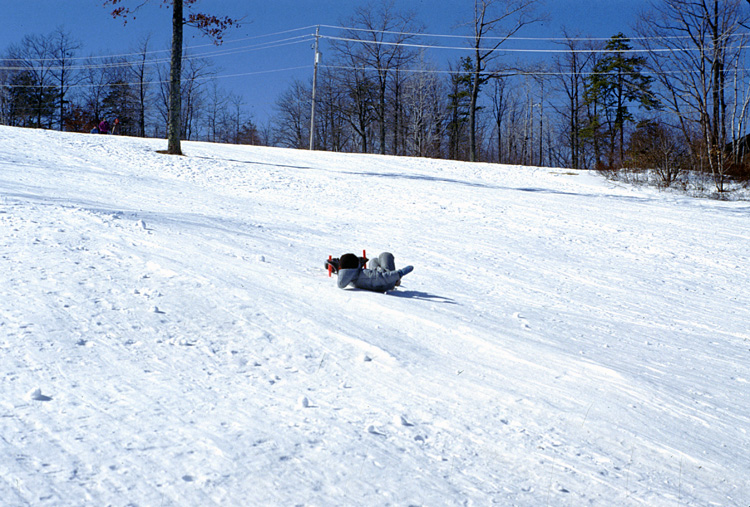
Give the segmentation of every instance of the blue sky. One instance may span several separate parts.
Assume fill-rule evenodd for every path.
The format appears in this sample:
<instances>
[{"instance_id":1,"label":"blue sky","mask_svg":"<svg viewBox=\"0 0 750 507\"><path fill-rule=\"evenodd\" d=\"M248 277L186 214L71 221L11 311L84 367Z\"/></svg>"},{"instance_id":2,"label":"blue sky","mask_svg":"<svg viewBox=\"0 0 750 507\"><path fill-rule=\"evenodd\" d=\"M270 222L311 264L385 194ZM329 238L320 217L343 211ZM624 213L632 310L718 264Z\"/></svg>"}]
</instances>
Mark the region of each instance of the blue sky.
<instances>
[{"instance_id":1,"label":"blue sky","mask_svg":"<svg viewBox=\"0 0 750 507\"><path fill-rule=\"evenodd\" d=\"M312 75L313 53L310 42L302 38L294 43L271 49L259 48L260 44L313 33L314 29L296 30L318 24L338 26L351 15L356 7L366 5L373 0L266 0L261 2L234 0L204 0L198 4L198 10L244 19L243 25L226 33L224 46L217 48L193 29L186 30L185 43L193 52L210 55L220 78L221 87L245 97L248 111L262 124L273 111L274 101L294 78L307 79ZM139 11L136 17L124 25L122 20L113 19L101 0L0 0L0 8L4 18L0 38L0 51L4 52L10 44L17 43L26 35L47 35L60 26L84 45L78 56L126 54L132 52L144 36L151 34L151 46L156 50L168 49L170 32L170 9L159 7L161 0L153 0ZM549 0L540 4L540 10L549 13L548 21L530 27L519 35L534 37L559 37L563 25L572 34L607 38L621 31L628 35L639 11L648 6L649 0L586 0L564 1ZM460 35L467 31L459 25L471 20L473 0L396 0L398 9L414 11L418 20L426 26L426 33ZM432 58L439 65L447 65L446 58L458 59L464 53L455 50L450 56L434 54ZM326 62L326 42L320 47ZM136 5L142 0L128 0L125 4ZM451 44L462 46L462 41L451 40ZM332 30L322 29L323 33L335 34ZM278 33L294 30L284 35Z\"/></svg>"}]
</instances>

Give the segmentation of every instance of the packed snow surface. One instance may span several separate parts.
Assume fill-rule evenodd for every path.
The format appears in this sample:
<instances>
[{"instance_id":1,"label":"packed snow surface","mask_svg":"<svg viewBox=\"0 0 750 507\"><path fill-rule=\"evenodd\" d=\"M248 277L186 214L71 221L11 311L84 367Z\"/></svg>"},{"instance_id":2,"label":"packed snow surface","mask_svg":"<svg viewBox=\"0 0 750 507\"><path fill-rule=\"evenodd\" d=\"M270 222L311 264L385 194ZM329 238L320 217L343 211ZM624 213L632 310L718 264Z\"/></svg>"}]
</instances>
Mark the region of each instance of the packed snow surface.
<instances>
[{"instance_id":1,"label":"packed snow surface","mask_svg":"<svg viewBox=\"0 0 750 507\"><path fill-rule=\"evenodd\" d=\"M616 185L588 172L185 142L183 158L159 154L166 141L1 128L0 133L0 497L2 505L198 505L442 505L750 506L750 207L748 203L699 200ZM387 294L338 289L323 267L326 257L364 250L370 255L390 250L399 266L415 265L400 287Z\"/></svg>"}]
</instances>

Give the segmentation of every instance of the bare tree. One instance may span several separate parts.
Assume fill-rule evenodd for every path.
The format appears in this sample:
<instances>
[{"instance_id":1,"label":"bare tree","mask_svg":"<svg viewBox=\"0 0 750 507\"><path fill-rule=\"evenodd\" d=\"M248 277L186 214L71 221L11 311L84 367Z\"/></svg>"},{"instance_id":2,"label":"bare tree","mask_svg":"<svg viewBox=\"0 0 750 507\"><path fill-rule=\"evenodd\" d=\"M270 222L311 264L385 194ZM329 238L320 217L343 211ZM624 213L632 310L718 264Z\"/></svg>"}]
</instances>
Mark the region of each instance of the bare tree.
<instances>
[{"instance_id":1,"label":"bare tree","mask_svg":"<svg viewBox=\"0 0 750 507\"><path fill-rule=\"evenodd\" d=\"M316 123L316 137L320 149L339 152L348 149L350 144L350 133L346 116L347 104L347 96L346 89L340 85L341 81L340 77L332 69L324 69L319 77L316 101L320 109L320 121Z\"/></svg>"},{"instance_id":2,"label":"bare tree","mask_svg":"<svg viewBox=\"0 0 750 507\"><path fill-rule=\"evenodd\" d=\"M519 164L524 163L525 127L528 115L525 106L525 102L519 95L518 90L514 88L505 100L507 112L503 123L504 125L502 134L503 140L503 153L504 157L500 161L504 163Z\"/></svg>"},{"instance_id":3,"label":"bare tree","mask_svg":"<svg viewBox=\"0 0 750 507\"><path fill-rule=\"evenodd\" d=\"M51 50L54 56L53 76L56 83L58 96L58 114L59 130L63 130L65 125L65 111L67 102L66 97L71 85L77 84L77 71L73 68L72 62L77 50L81 49L81 43L73 38L65 31L61 28L57 28L50 37Z\"/></svg>"},{"instance_id":4,"label":"bare tree","mask_svg":"<svg viewBox=\"0 0 750 507\"><path fill-rule=\"evenodd\" d=\"M180 140L182 131L181 122L181 99L182 89L181 84L183 48L183 26L187 24L197 28L210 37L218 44L221 42L224 32L230 27L236 25L236 21L227 17L221 18L203 13L190 12L186 19L184 15L184 6L190 7L195 4L198 0L164 0L172 2L172 42L170 63L168 133L168 143L167 154L182 155ZM131 15L149 0L144 0L133 9L122 6L117 7L111 12L114 17L127 16ZM104 0L104 5L118 6L126 0Z\"/></svg>"},{"instance_id":5,"label":"bare tree","mask_svg":"<svg viewBox=\"0 0 750 507\"><path fill-rule=\"evenodd\" d=\"M201 58L185 58L186 64L183 69L183 76L181 80L182 85L181 90L181 112L182 110L181 124L184 125L182 136L187 140L194 139L194 131L198 130L199 117L204 109L205 101L205 84L210 77L215 74L209 61ZM172 93L170 86L170 94Z\"/></svg>"},{"instance_id":6,"label":"bare tree","mask_svg":"<svg viewBox=\"0 0 750 507\"><path fill-rule=\"evenodd\" d=\"M132 135L134 126L137 122L137 90L131 81L132 77L131 63L123 57L119 57L110 60L112 65L101 69L106 83L103 95L101 99L101 107L100 111L113 127L112 133ZM115 119L118 119L118 128L114 130Z\"/></svg>"},{"instance_id":7,"label":"bare tree","mask_svg":"<svg viewBox=\"0 0 750 507\"><path fill-rule=\"evenodd\" d=\"M110 70L120 68L123 64L123 60L109 57L102 60L92 58L88 58L85 62L81 83L83 84L82 93L78 100L83 100L83 107L89 114L94 125L97 125L103 117L104 111L103 101L108 92L109 85L112 80L110 74Z\"/></svg>"},{"instance_id":8,"label":"bare tree","mask_svg":"<svg viewBox=\"0 0 750 507\"><path fill-rule=\"evenodd\" d=\"M11 93L13 123L24 126L43 127L51 128L58 94L55 85L53 70L54 54L52 45L47 37L32 35L24 37L19 45L14 45L9 49L7 62L11 65L12 75L9 82Z\"/></svg>"},{"instance_id":9,"label":"bare tree","mask_svg":"<svg viewBox=\"0 0 750 507\"><path fill-rule=\"evenodd\" d=\"M629 158L628 165L635 170L653 170L659 180L659 186L670 187L685 169L685 156L687 148L683 140L681 141L678 134L675 130L659 121L644 121L639 124L630 139L630 144L628 148L628 154Z\"/></svg>"},{"instance_id":10,"label":"bare tree","mask_svg":"<svg viewBox=\"0 0 750 507\"><path fill-rule=\"evenodd\" d=\"M370 135L375 116L372 100L373 95L372 91L374 84L368 77L366 69L359 67L354 67L353 71L347 72L344 77L350 99L348 103L347 119L351 127L357 135L359 140L359 150L364 153L368 153L370 146Z\"/></svg>"},{"instance_id":11,"label":"bare tree","mask_svg":"<svg viewBox=\"0 0 750 507\"><path fill-rule=\"evenodd\" d=\"M9 65L4 56L0 61L0 123L5 125L9 124L11 105L11 96L9 84L10 84L10 72L6 69L11 66Z\"/></svg>"},{"instance_id":12,"label":"bare tree","mask_svg":"<svg viewBox=\"0 0 750 507\"><path fill-rule=\"evenodd\" d=\"M477 122L478 100L481 88L485 83L494 77L493 72L487 72L489 64L499 56L502 44L524 27L539 20L535 15L533 10L538 0L474 0L474 18L472 22L473 36L471 43L473 55L473 77L470 97L469 116L469 161L477 161Z\"/></svg>"},{"instance_id":13,"label":"bare tree","mask_svg":"<svg viewBox=\"0 0 750 507\"><path fill-rule=\"evenodd\" d=\"M181 139L190 140L195 137L195 133L199 130L200 116L208 110L207 102L210 103L210 98L205 98L208 94L205 87L215 73L209 60L190 56L187 52L182 59L185 63L182 67L180 107L181 115L180 121L181 129ZM171 81L165 78L168 72L164 66L157 67L158 80L161 84L159 91L160 95L157 107L162 120L162 125L166 125L168 130L172 104L171 95L172 97Z\"/></svg>"},{"instance_id":14,"label":"bare tree","mask_svg":"<svg viewBox=\"0 0 750 507\"><path fill-rule=\"evenodd\" d=\"M149 68L147 59L150 40L150 36L145 36L138 45L138 59L133 63L132 70L136 80L138 103L136 136L145 137L146 126L146 113L149 94L148 86L149 78Z\"/></svg>"},{"instance_id":15,"label":"bare tree","mask_svg":"<svg viewBox=\"0 0 750 507\"><path fill-rule=\"evenodd\" d=\"M446 92L443 82L433 73L434 67L423 63L424 72L420 72L405 82L402 102L403 106L403 123L405 127L404 148L406 155L425 157L441 157L441 141L445 119L445 110L444 99Z\"/></svg>"},{"instance_id":16,"label":"bare tree","mask_svg":"<svg viewBox=\"0 0 750 507\"><path fill-rule=\"evenodd\" d=\"M450 76L448 99L446 117L446 130L448 145L448 158L454 160L464 160L469 156L466 152L467 142L467 127L469 115L469 97L471 92L474 75L471 71L471 61L470 57L465 57L455 64L449 64Z\"/></svg>"},{"instance_id":17,"label":"bare tree","mask_svg":"<svg viewBox=\"0 0 750 507\"><path fill-rule=\"evenodd\" d=\"M226 110L228 105L229 99L227 95L218 85L215 81L212 81L207 95L206 117L207 135L208 142L221 142L226 136L223 127L224 121L223 114Z\"/></svg>"},{"instance_id":18,"label":"bare tree","mask_svg":"<svg viewBox=\"0 0 750 507\"><path fill-rule=\"evenodd\" d=\"M723 192L730 160L725 147L730 141L726 129L733 121L726 114L735 110L733 105L728 107L727 100L735 104L742 100L737 93L733 96L728 88L727 76L731 73L743 72L741 62L742 44L738 44L738 33L749 22L740 0L718 0L698 2L689 0L671 0L668 5L654 4L651 12L644 14L636 30L644 39L644 45L650 50L649 63L661 86L660 94L662 101L673 114L685 137L690 142L694 166L707 166L714 178L717 191ZM700 143L693 142L694 125L700 134Z\"/></svg>"},{"instance_id":19,"label":"bare tree","mask_svg":"<svg viewBox=\"0 0 750 507\"><path fill-rule=\"evenodd\" d=\"M497 161L502 163L503 157L503 123L507 113L507 108L508 92L506 89L506 79L499 77L494 80L492 99L492 116L494 121L496 132L496 139Z\"/></svg>"},{"instance_id":20,"label":"bare tree","mask_svg":"<svg viewBox=\"0 0 750 507\"><path fill-rule=\"evenodd\" d=\"M311 109L311 87L298 80L294 80L290 87L277 99L276 106L277 111L276 132L279 142L285 147L301 149L309 144L309 116Z\"/></svg>"},{"instance_id":21,"label":"bare tree","mask_svg":"<svg viewBox=\"0 0 750 507\"><path fill-rule=\"evenodd\" d=\"M347 32L345 43L333 44L337 51L351 61L354 66L374 74L372 91L375 95L368 100L373 106L374 117L378 124L379 153L386 154L386 135L388 120L387 91L393 80L393 74L402 66L415 58L416 53L403 45L414 40L423 29L421 25L415 23L413 14L396 12L394 0L381 3L377 2L356 9L355 15L346 23L354 27ZM398 112L398 103L393 110Z\"/></svg>"},{"instance_id":22,"label":"bare tree","mask_svg":"<svg viewBox=\"0 0 750 507\"><path fill-rule=\"evenodd\" d=\"M585 107L583 97L585 86L585 77L589 68L593 53L586 50L591 48L585 48L578 37L572 39L564 29L565 40L561 44L567 50L565 54L556 58L554 64L558 76L555 82L557 90L562 93L565 99L565 107L553 107L558 116L566 123L567 130L566 138L570 157L568 162L571 168L579 169L584 165L584 144L581 137Z\"/></svg>"},{"instance_id":23,"label":"bare tree","mask_svg":"<svg viewBox=\"0 0 750 507\"><path fill-rule=\"evenodd\" d=\"M240 140L243 128L253 124L245 121L243 112L245 104L244 100L239 94L230 94L229 99L229 105L231 106L228 110L228 116L231 123L231 130L232 134L231 138L231 142L235 144L240 144Z\"/></svg>"}]
</instances>

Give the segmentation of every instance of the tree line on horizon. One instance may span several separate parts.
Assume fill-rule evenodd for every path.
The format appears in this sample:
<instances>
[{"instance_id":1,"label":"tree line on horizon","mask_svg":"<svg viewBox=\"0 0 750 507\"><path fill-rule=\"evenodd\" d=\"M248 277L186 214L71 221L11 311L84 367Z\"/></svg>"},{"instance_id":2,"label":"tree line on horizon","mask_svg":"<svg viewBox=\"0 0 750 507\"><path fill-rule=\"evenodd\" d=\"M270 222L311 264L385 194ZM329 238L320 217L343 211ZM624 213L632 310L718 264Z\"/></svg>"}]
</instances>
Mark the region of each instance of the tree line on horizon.
<instances>
[{"instance_id":1,"label":"tree line on horizon","mask_svg":"<svg viewBox=\"0 0 750 507\"><path fill-rule=\"evenodd\" d=\"M82 47L81 43L61 28L46 36L29 35L6 50L0 64L0 123L15 126L52 129L76 132L89 132L103 120L119 120L121 135L165 138L169 111L169 62L150 65L151 40L148 36L143 39L130 57L76 58L77 53ZM187 59L182 70L182 138L207 140L211 142L261 144L257 133L245 110L244 100L238 95L222 89L211 78L216 72L208 59Z\"/></svg>"},{"instance_id":2,"label":"tree line on horizon","mask_svg":"<svg viewBox=\"0 0 750 507\"><path fill-rule=\"evenodd\" d=\"M656 2L635 27L633 39L620 32L605 42L566 33L556 41L560 50L548 59L510 61L502 46L522 29L539 21L536 0L474 0L474 19L470 21L469 54L448 63L448 71L442 71L422 46L423 27L413 15L399 11L393 2L358 8L345 24L349 27L341 37L328 37L329 50L315 82L315 122L311 136L313 82L294 79L277 98L275 116L264 126L254 124L241 97L218 88L210 60L185 57L181 72L181 139L304 148L343 151L598 170L610 173L651 169L662 186L670 186L690 170L710 175L718 192L723 192L730 181L748 181L750 140L744 135L750 107L750 71L745 50L749 37L750 6L740 0ZM102 119L119 119L123 135L165 137L169 108L169 64L148 65L150 39L144 38L132 56L81 60L76 57L83 45L61 28L46 36L30 35L5 50L0 67L0 124L87 132Z\"/></svg>"}]
</instances>

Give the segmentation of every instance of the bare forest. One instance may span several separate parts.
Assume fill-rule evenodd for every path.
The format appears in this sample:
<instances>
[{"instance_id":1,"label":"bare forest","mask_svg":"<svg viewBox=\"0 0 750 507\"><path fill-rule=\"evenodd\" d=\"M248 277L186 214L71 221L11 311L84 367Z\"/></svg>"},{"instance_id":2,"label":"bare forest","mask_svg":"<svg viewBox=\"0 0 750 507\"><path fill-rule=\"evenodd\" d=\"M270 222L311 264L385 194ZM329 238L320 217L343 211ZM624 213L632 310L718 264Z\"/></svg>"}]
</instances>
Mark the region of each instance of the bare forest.
<instances>
[{"instance_id":1,"label":"bare forest","mask_svg":"<svg viewBox=\"0 0 750 507\"><path fill-rule=\"evenodd\" d=\"M374 3L342 19L341 26L314 27L309 36L317 51L325 47L325 58L315 58L315 72L305 79L292 78L277 94L274 115L259 122L248 113L250 106L242 91L222 89L213 61L184 52L181 62L181 139L310 149L598 170L614 178L684 189L697 184L718 196L750 180L750 138L747 127L750 98L750 67L746 50L750 33L750 2L742 0L689 1L685 0L655 1L637 24L602 40L562 29L538 51L518 51L523 31L546 17L538 0L474 0L474 19L459 20L447 52L445 39L429 33L415 15L399 10L395 2ZM0 124L90 133L105 119L123 136L167 137L170 60L159 55L153 39L144 38L124 56L85 56L86 47L62 27L49 34L30 34L3 50L0 59Z\"/></svg>"}]
</instances>

